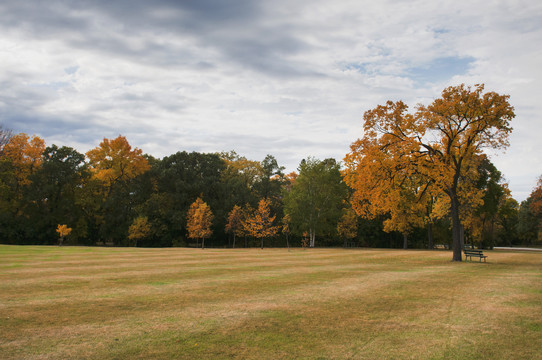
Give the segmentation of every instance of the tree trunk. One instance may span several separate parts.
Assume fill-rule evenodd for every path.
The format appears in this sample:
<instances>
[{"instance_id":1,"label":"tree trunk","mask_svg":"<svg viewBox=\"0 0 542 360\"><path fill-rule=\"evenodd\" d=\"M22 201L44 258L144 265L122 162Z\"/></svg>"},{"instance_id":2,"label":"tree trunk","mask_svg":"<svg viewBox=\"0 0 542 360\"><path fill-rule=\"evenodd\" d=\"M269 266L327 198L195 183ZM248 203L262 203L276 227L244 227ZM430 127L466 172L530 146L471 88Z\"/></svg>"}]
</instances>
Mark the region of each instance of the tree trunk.
<instances>
[{"instance_id":1,"label":"tree trunk","mask_svg":"<svg viewBox=\"0 0 542 360\"><path fill-rule=\"evenodd\" d=\"M427 232L428 238L428 247L429 249L433 249L434 248L434 244L432 228L432 222L429 222L428 225L428 230L427 228L428 234Z\"/></svg>"},{"instance_id":2,"label":"tree trunk","mask_svg":"<svg viewBox=\"0 0 542 360\"><path fill-rule=\"evenodd\" d=\"M459 203L457 198L453 192L450 196L451 204L452 229L453 244L452 246L453 252L453 256L452 261L462 261L462 257L461 234L460 235L461 224L459 214Z\"/></svg>"},{"instance_id":3,"label":"tree trunk","mask_svg":"<svg viewBox=\"0 0 542 360\"><path fill-rule=\"evenodd\" d=\"M315 231L314 229L310 229L309 240L309 247L314 248L315 246Z\"/></svg>"},{"instance_id":4,"label":"tree trunk","mask_svg":"<svg viewBox=\"0 0 542 360\"><path fill-rule=\"evenodd\" d=\"M202 249L206 248L205 247L204 243L205 239L206 238L202 238Z\"/></svg>"},{"instance_id":5,"label":"tree trunk","mask_svg":"<svg viewBox=\"0 0 542 360\"><path fill-rule=\"evenodd\" d=\"M289 238L287 232L286 234L286 239L288 251L290 251Z\"/></svg>"},{"instance_id":6,"label":"tree trunk","mask_svg":"<svg viewBox=\"0 0 542 360\"><path fill-rule=\"evenodd\" d=\"M232 248L235 248L235 244L236 236L234 232L233 240L233 244Z\"/></svg>"},{"instance_id":7,"label":"tree trunk","mask_svg":"<svg viewBox=\"0 0 542 360\"><path fill-rule=\"evenodd\" d=\"M406 233L403 233L403 249L407 249L408 247L408 237Z\"/></svg>"},{"instance_id":8,"label":"tree trunk","mask_svg":"<svg viewBox=\"0 0 542 360\"><path fill-rule=\"evenodd\" d=\"M262 237L261 240L261 249L265 248L264 247L264 237Z\"/></svg>"}]
</instances>

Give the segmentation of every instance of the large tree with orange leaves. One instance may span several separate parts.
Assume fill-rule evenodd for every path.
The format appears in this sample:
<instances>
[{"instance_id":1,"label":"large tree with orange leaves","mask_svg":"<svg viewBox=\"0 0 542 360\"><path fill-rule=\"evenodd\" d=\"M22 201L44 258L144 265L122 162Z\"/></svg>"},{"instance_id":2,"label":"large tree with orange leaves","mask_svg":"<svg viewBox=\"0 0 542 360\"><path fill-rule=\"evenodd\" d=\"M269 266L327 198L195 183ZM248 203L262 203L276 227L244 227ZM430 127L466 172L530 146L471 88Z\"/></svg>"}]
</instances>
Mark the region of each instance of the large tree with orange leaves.
<instances>
[{"instance_id":1,"label":"large tree with orange leaves","mask_svg":"<svg viewBox=\"0 0 542 360\"><path fill-rule=\"evenodd\" d=\"M93 172L94 177L102 182L107 188L111 189L115 183L121 182L125 182L143 173L149 169L148 161L142 155L142 150L137 148L132 148L125 137L120 135L116 138L111 140L106 138L96 148L89 151L86 154L89 160L89 164Z\"/></svg>"},{"instance_id":2,"label":"large tree with orange leaves","mask_svg":"<svg viewBox=\"0 0 542 360\"><path fill-rule=\"evenodd\" d=\"M147 171L150 166L139 148L132 148L125 137L120 135L116 138L111 140L106 138L95 148L87 152L88 164L93 176L85 188L90 194L84 198L85 206L93 218L103 240L112 241L116 244L124 244L127 239L127 231L134 215L133 198L129 188L135 178Z\"/></svg>"},{"instance_id":3,"label":"large tree with orange leaves","mask_svg":"<svg viewBox=\"0 0 542 360\"><path fill-rule=\"evenodd\" d=\"M209 206L202 199L198 197L194 203L192 203L187 213L187 223L188 237L194 239L202 239L202 250L205 246L205 239L210 237L212 235L212 231L211 227L214 216Z\"/></svg>"},{"instance_id":4,"label":"large tree with orange leaves","mask_svg":"<svg viewBox=\"0 0 542 360\"><path fill-rule=\"evenodd\" d=\"M395 192L407 181L414 177L420 177L422 185L415 189L420 199L425 193L442 194L449 198L452 223L453 245L453 261L461 261L460 221L460 210L463 198L468 198L466 192L474 187L467 184L472 181L473 170L477 167L481 153L484 148L500 149L508 146L508 137L511 131L510 122L515 115L513 107L509 104L507 95L500 95L494 92L484 92L484 85L477 85L472 88L464 85L445 88L441 96L428 106L419 105L415 114L409 114L407 105L400 101L387 103L364 113L364 137L352 144L351 151L345 158L346 169L344 173L347 184L354 189L353 206L359 214L363 214L368 197L367 192L384 193ZM364 178L374 176L379 177L368 181ZM372 200L379 196L371 196Z\"/></svg>"},{"instance_id":5,"label":"large tree with orange leaves","mask_svg":"<svg viewBox=\"0 0 542 360\"><path fill-rule=\"evenodd\" d=\"M11 137L8 143L3 146L3 156L10 161L15 171L15 175L18 186L27 185L31 183L30 176L38 170L42 163L42 155L45 149L45 143L43 139L37 136L29 137L27 134L21 133Z\"/></svg>"}]
</instances>

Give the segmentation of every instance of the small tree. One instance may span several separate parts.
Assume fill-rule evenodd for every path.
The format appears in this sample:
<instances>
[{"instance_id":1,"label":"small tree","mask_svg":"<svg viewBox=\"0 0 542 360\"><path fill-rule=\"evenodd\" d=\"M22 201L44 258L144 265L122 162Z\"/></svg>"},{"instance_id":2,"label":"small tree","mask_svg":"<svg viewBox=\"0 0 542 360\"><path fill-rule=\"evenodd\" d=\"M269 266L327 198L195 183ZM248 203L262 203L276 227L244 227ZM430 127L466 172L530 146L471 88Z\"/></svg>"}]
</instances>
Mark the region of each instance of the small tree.
<instances>
[{"instance_id":1,"label":"small tree","mask_svg":"<svg viewBox=\"0 0 542 360\"><path fill-rule=\"evenodd\" d=\"M191 204L187 214L187 223L188 237L194 239L202 239L202 249L204 249L204 239L210 237L212 233L211 227L214 216L211 211L210 207L200 198L197 198L195 202Z\"/></svg>"},{"instance_id":2,"label":"small tree","mask_svg":"<svg viewBox=\"0 0 542 360\"><path fill-rule=\"evenodd\" d=\"M243 212L241 208L237 205L235 205L228 215L228 222L225 227L225 232L233 234L233 249L235 246L236 236L244 236L243 225Z\"/></svg>"},{"instance_id":3,"label":"small tree","mask_svg":"<svg viewBox=\"0 0 542 360\"><path fill-rule=\"evenodd\" d=\"M59 246L62 246L63 244L64 238L70 234L72 230L73 229L66 226L68 225L62 225L58 224L56 231L59 235Z\"/></svg>"},{"instance_id":4,"label":"small tree","mask_svg":"<svg viewBox=\"0 0 542 360\"><path fill-rule=\"evenodd\" d=\"M358 225L357 224L357 216L354 210L350 208L344 212L337 226L337 232L344 240L344 246L347 247L347 241L353 239L357 236Z\"/></svg>"},{"instance_id":5,"label":"small tree","mask_svg":"<svg viewBox=\"0 0 542 360\"><path fill-rule=\"evenodd\" d=\"M274 236L278 231L278 227L273 225L276 216L271 216L270 207L270 200L266 199L261 199L258 208L251 216L247 216L243 225L245 231L250 235L260 239L261 241L261 247L263 250L264 238Z\"/></svg>"},{"instance_id":6,"label":"small tree","mask_svg":"<svg viewBox=\"0 0 542 360\"><path fill-rule=\"evenodd\" d=\"M303 249L305 250L309 245L309 233L307 232L303 232L302 237L301 244Z\"/></svg>"},{"instance_id":7,"label":"small tree","mask_svg":"<svg viewBox=\"0 0 542 360\"><path fill-rule=\"evenodd\" d=\"M134 242L134 246L137 246L137 240L146 238L149 234L151 229L147 217L140 216L134 219L133 223L130 225L128 238Z\"/></svg>"},{"instance_id":8,"label":"small tree","mask_svg":"<svg viewBox=\"0 0 542 360\"><path fill-rule=\"evenodd\" d=\"M290 251L289 238L290 232L291 234L290 226L291 218L289 214L285 214L282 220L282 231L283 233L286 237L286 239L288 251Z\"/></svg>"}]
</instances>

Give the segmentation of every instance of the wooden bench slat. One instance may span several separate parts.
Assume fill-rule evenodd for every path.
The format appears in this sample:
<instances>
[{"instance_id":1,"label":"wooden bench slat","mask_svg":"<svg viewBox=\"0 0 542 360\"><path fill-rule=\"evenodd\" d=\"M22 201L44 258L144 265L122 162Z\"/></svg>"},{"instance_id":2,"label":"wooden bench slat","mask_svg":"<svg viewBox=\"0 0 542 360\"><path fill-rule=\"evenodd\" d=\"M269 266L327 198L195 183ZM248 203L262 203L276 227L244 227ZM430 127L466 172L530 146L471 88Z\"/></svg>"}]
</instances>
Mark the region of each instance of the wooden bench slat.
<instances>
[{"instance_id":1,"label":"wooden bench slat","mask_svg":"<svg viewBox=\"0 0 542 360\"><path fill-rule=\"evenodd\" d=\"M488 257L487 255L483 255L483 251L478 249L463 249L463 251L465 255L465 260L467 260L470 256L470 261L472 261L472 257L475 256L475 257L479 257L480 261L479 259L480 263L483 257L485 263L486 261L487 263L486 258Z\"/></svg>"}]
</instances>

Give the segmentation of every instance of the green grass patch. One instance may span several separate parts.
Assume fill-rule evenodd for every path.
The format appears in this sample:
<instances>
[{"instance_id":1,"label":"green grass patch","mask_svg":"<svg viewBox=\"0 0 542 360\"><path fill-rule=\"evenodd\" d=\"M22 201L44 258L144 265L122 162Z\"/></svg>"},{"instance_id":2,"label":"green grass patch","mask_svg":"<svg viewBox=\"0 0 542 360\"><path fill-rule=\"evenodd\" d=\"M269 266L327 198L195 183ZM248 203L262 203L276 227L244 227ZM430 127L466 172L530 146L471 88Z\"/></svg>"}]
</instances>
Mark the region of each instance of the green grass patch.
<instances>
[{"instance_id":1,"label":"green grass patch","mask_svg":"<svg viewBox=\"0 0 542 360\"><path fill-rule=\"evenodd\" d=\"M489 252L489 263L451 263L451 252L432 251L313 249L309 250L261 249L210 250L190 249L136 249L68 247L0 246L0 359L41 358L68 359L229 359L527 359L542 358L542 254L511 252Z\"/></svg>"}]
</instances>

